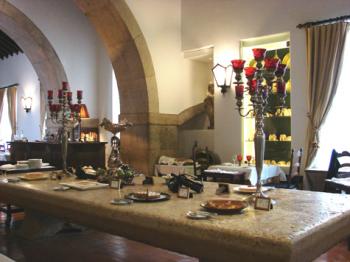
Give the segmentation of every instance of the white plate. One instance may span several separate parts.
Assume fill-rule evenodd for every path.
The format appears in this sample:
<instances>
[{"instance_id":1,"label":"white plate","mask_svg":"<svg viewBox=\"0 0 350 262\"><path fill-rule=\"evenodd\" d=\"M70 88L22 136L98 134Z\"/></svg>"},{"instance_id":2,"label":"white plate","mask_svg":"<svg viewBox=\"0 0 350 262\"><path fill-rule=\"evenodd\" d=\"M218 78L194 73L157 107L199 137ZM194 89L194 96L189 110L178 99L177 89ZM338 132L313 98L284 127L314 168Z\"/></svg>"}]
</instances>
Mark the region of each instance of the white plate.
<instances>
[{"instance_id":1,"label":"white plate","mask_svg":"<svg viewBox=\"0 0 350 262\"><path fill-rule=\"evenodd\" d=\"M256 187L254 186L241 186L237 187L234 187L234 192L240 193L251 194L256 192ZM270 187L262 187L262 192L263 192L267 191L271 189Z\"/></svg>"},{"instance_id":2,"label":"white plate","mask_svg":"<svg viewBox=\"0 0 350 262\"><path fill-rule=\"evenodd\" d=\"M187 217L191 219L195 219L199 220L204 219L210 219L212 217L218 215L215 213L211 213L203 211L188 211L186 214Z\"/></svg>"},{"instance_id":3,"label":"white plate","mask_svg":"<svg viewBox=\"0 0 350 262\"><path fill-rule=\"evenodd\" d=\"M111 204L116 205L129 205L133 203L133 200L129 199L114 199L110 201Z\"/></svg>"}]
</instances>

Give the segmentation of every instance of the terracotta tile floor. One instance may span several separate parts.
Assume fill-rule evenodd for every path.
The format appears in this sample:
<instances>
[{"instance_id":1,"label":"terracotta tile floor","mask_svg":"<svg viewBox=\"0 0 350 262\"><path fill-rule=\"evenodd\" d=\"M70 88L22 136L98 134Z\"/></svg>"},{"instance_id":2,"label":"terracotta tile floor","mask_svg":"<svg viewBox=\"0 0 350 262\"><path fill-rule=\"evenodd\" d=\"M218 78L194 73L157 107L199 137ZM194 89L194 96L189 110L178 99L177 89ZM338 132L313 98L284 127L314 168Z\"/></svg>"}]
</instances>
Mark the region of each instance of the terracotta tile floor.
<instances>
[{"instance_id":1,"label":"terracotta tile floor","mask_svg":"<svg viewBox=\"0 0 350 262\"><path fill-rule=\"evenodd\" d=\"M74 262L81 261L88 262L90 261L107 262L111 261L122 262L192 262L198 261L197 259L162 249L157 248L116 236L92 230L85 230L81 232L67 232L58 234L53 237L45 239L30 241L17 238L13 233L13 230L6 229L4 222L4 215L0 214L0 252L13 259L20 262L39 262L43 261L57 262L55 261ZM343 262L350 261L350 253L347 249L347 244L343 242L330 250L315 260L313 262ZM15 214L15 222L12 229L19 225L20 222L23 218L23 214Z\"/></svg>"}]
</instances>

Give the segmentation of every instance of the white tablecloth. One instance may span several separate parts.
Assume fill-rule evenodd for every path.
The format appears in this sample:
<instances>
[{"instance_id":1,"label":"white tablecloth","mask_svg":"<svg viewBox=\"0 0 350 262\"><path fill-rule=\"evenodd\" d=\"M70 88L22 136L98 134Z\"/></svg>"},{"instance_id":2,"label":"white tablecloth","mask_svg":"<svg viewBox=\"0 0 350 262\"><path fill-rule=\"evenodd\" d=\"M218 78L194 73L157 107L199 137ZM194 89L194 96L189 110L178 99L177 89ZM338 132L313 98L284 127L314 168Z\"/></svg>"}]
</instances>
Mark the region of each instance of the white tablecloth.
<instances>
[{"instance_id":1,"label":"white tablecloth","mask_svg":"<svg viewBox=\"0 0 350 262\"><path fill-rule=\"evenodd\" d=\"M215 165L209 166L208 170L227 171L233 171L244 172L245 174L245 180L249 180L251 184L251 185L255 185L257 181L257 174L255 166L241 165L241 166L230 164L232 165L228 165L224 164L226 165ZM280 177L280 181L286 181L286 175L282 168L280 166L274 165L264 165L263 168L261 179L262 183L266 182L268 179L279 176Z\"/></svg>"},{"instance_id":2,"label":"white tablecloth","mask_svg":"<svg viewBox=\"0 0 350 262\"><path fill-rule=\"evenodd\" d=\"M155 176L159 176L161 173L162 175L169 174L174 174L178 175L181 174L185 174L193 176L194 174L194 170L193 165L155 165L155 170L154 172Z\"/></svg>"}]
</instances>

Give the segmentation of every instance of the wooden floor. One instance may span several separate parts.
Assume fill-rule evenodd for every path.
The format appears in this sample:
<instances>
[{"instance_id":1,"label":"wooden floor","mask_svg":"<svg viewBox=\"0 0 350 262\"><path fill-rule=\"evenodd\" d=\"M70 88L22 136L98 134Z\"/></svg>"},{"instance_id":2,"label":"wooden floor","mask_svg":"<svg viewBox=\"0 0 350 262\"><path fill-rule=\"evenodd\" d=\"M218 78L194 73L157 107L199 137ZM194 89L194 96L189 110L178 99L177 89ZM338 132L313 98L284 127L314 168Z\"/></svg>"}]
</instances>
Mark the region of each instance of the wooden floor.
<instances>
[{"instance_id":1,"label":"wooden floor","mask_svg":"<svg viewBox=\"0 0 350 262\"><path fill-rule=\"evenodd\" d=\"M15 229L20 223L23 218L23 214L16 214L14 218L15 221L11 229L7 229L4 224L5 218L3 214L0 215L0 252L16 261L22 262L27 261L39 262L43 261L55 262L57 261L72 262L82 261L107 262L111 261L124 262L194 262L198 259L161 249L116 236L89 229L79 232L62 232L53 237L45 239L32 241L24 240L17 237L13 234ZM347 249L345 241L335 247L315 260L314 262L343 262L350 261L350 253Z\"/></svg>"}]
</instances>

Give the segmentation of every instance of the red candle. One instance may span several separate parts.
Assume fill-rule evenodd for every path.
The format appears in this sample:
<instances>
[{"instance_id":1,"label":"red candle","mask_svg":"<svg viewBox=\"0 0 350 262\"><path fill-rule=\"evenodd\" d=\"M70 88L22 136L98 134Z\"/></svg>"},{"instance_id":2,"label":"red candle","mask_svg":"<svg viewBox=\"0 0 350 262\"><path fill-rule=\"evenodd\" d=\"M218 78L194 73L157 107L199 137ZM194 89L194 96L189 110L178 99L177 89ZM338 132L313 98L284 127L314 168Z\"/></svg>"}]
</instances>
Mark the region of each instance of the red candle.
<instances>
[{"instance_id":1,"label":"red candle","mask_svg":"<svg viewBox=\"0 0 350 262\"><path fill-rule=\"evenodd\" d=\"M67 98L70 102L72 99L72 92L67 92Z\"/></svg>"},{"instance_id":2,"label":"red candle","mask_svg":"<svg viewBox=\"0 0 350 262\"><path fill-rule=\"evenodd\" d=\"M266 49L262 48L256 48L252 49L253 51L253 53L255 60L260 61L264 59L266 51Z\"/></svg>"},{"instance_id":3,"label":"red candle","mask_svg":"<svg viewBox=\"0 0 350 262\"><path fill-rule=\"evenodd\" d=\"M236 94L236 98L243 98L244 88L244 86L242 85L236 85L235 88Z\"/></svg>"},{"instance_id":4,"label":"red candle","mask_svg":"<svg viewBox=\"0 0 350 262\"><path fill-rule=\"evenodd\" d=\"M252 95L256 93L257 87L257 83L256 79L252 79L252 80L248 82L249 88L249 94Z\"/></svg>"},{"instance_id":5,"label":"red candle","mask_svg":"<svg viewBox=\"0 0 350 262\"><path fill-rule=\"evenodd\" d=\"M77 90L77 99L79 100L83 99L82 98L83 91L81 90Z\"/></svg>"},{"instance_id":6,"label":"red candle","mask_svg":"<svg viewBox=\"0 0 350 262\"><path fill-rule=\"evenodd\" d=\"M48 99L53 99L53 90L48 90Z\"/></svg>"},{"instance_id":7,"label":"red candle","mask_svg":"<svg viewBox=\"0 0 350 262\"><path fill-rule=\"evenodd\" d=\"M267 58L263 61L265 62L264 67L268 70L270 70L275 71L278 65L279 61L279 59L273 58Z\"/></svg>"},{"instance_id":8,"label":"red candle","mask_svg":"<svg viewBox=\"0 0 350 262\"><path fill-rule=\"evenodd\" d=\"M283 82L277 82L277 93L280 94L284 95L286 94L286 90L285 83Z\"/></svg>"},{"instance_id":9,"label":"red candle","mask_svg":"<svg viewBox=\"0 0 350 262\"><path fill-rule=\"evenodd\" d=\"M69 86L68 82L64 81L62 83L62 89L64 90L68 90L68 86Z\"/></svg>"},{"instance_id":10,"label":"red candle","mask_svg":"<svg viewBox=\"0 0 350 262\"><path fill-rule=\"evenodd\" d=\"M238 59L237 60L233 60L231 61L233 68L233 69L237 71L237 70L242 71L244 67L245 61L246 60L242 60Z\"/></svg>"},{"instance_id":11,"label":"red candle","mask_svg":"<svg viewBox=\"0 0 350 262\"><path fill-rule=\"evenodd\" d=\"M254 67L246 67L245 69L244 67L245 75L247 78L253 78L255 74L256 70L256 68Z\"/></svg>"},{"instance_id":12,"label":"red candle","mask_svg":"<svg viewBox=\"0 0 350 262\"><path fill-rule=\"evenodd\" d=\"M61 98L59 99L63 98L63 91L64 90L60 89L58 91L58 98Z\"/></svg>"},{"instance_id":13,"label":"red candle","mask_svg":"<svg viewBox=\"0 0 350 262\"><path fill-rule=\"evenodd\" d=\"M282 77L284 75L286 68L286 64L283 64L279 63L276 71L275 74L277 77Z\"/></svg>"}]
</instances>

